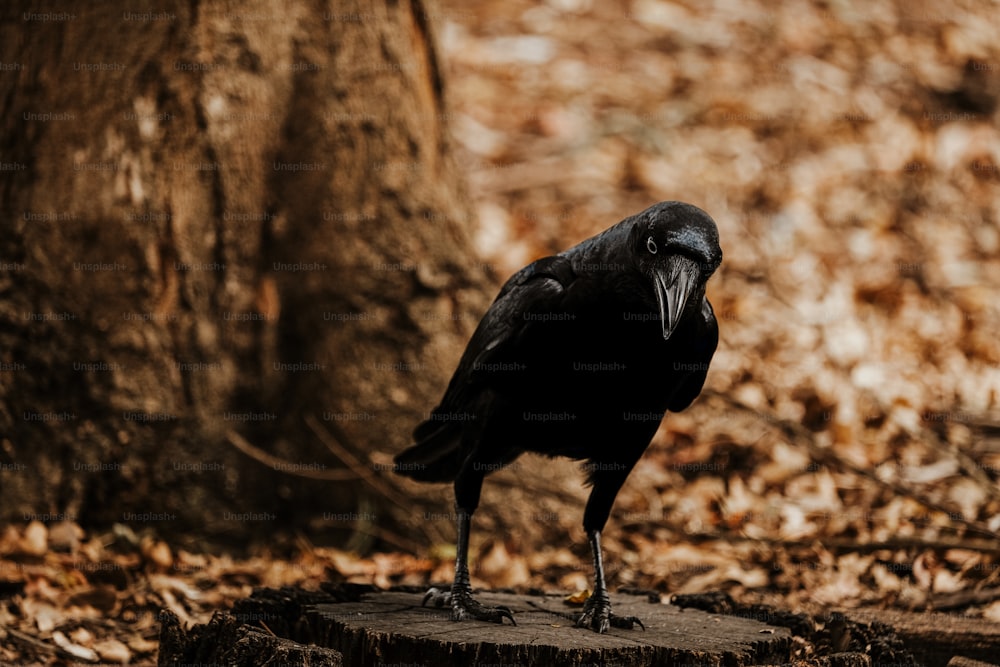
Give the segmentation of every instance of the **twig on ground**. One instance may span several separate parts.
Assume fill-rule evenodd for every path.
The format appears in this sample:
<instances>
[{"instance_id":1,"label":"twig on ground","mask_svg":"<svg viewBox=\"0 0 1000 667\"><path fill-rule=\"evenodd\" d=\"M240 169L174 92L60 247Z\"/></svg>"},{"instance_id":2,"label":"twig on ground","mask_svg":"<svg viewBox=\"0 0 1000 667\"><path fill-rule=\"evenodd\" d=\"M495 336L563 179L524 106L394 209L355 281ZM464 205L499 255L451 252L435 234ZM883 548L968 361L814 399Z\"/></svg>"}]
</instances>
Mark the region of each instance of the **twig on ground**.
<instances>
[{"instance_id":1,"label":"twig on ground","mask_svg":"<svg viewBox=\"0 0 1000 667\"><path fill-rule=\"evenodd\" d=\"M390 495L385 493L377 480L373 483L367 475L372 474L361 466L360 462L348 453L344 452L349 460L340 456L336 450L338 445L330 446L328 436L325 440L321 431L317 431L317 426L310 422L310 426L321 440L349 467L345 470L298 470L289 462L261 450L250 443L235 431L226 432L228 441L241 452L263 464L291 475L326 481L342 481L359 479L365 481L382 495L401 507L407 508L412 507L412 502L408 502L390 489L386 489ZM360 527L358 531L375 536L400 548L418 552L420 547L416 543L382 527L370 525ZM438 540L442 540L441 535L430 535Z\"/></svg>"},{"instance_id":2,"label":"twig on ground","mask_svg":"<svg viewBox=\"0 0 1000 667\"><path fill-rule=\"evenodd\" d=\"M83 656L75 654L57 645L50 644L31 635L17 630L8 626L0 625L0 630L16 641L29 645L41 651L59 656L61 658L68 659L79 662L93 663L98 661L88 659Z\"/></svg>"},{"instance_id":3,"label":"twig on ground","mask_svg":"<svg viewBox=\"0 0 1000 667\"><path fill-rule=\"evenodd\" d=\"M1000 587L992 587L990 588L961 590L949 593L932 594L929 599L932 608L937 611L941 611L969 607L967 606L985 604L1000 599Z\"/></svg>"},{"instance_id":4,"label":"twig on ground","mask_svg":"<svg viewBox=\"0 0 1000 667\"><path fill-rule=\"evenodd\" d=\"M332 481L341 481L357 479L358 475L352 470L315 470L309 469L299 470L291 463L283 459L274 456L254 446L235 431L228 431L226 435L227 439L232 445L245 454L261 463L290 475L313 479Z\"/></svg>"},{"instance_id":5,"label":"twig on ground","mask_svg":"<svg viewBox=\"0 0 1000 667\"><path fill-rule=\"evenodd\" d=\"M371 467L364 464L342 443L347 441L346 435L332 423L328 425L329 429L320 424L313 414L306 414L304 418L308 426L330 452L345 464L353 473L355 478L362 480L387 500L406 510L412 510L414 505L413 500L404 496L380 479L373 471ZM422 522L422 528L427 536L434 541L443 541L443 537L439 532L428 525L429 522ZM398 536L396 542L406 539ZM335 431L332 435L329 430Z\"/></svg>"}]
</instances>

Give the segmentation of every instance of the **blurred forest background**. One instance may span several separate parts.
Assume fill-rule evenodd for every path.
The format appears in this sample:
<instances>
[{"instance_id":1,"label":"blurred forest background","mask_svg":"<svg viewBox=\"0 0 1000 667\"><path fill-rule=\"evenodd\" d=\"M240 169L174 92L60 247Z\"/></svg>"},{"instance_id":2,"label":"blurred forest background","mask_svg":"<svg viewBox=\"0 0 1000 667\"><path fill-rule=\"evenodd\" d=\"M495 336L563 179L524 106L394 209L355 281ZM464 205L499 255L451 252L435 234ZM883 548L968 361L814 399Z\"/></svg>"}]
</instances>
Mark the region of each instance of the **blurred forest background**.
<instances>
[{"instance_id":1,"label":"blurred forest background","mask_svg":"<svg viewBox=\"0 0 1000 667\"><path fill-rule=\"evenodd\" d=\"M610 585L672 593L714 590L807 611L852 607L955 610L1000 621L1000 137L1000 58L993 2L834 2L583 0L446 2L332 7L322 23L305 3L249 5L241 19L210 3L139 22L150 39L125 41L135 62L167 64L78 74L76 87L55 86L72 62L112 62L118 41L73 29L73 21L31 21L4 9L2 162L3 170L0 252L0 493L4 525L0 546L0 626L51 644L54 634L107 660L153 656L159 607L198 622L258 584L315 587L326 581L422 584L450 580L454 555L450 488L403 483L388 471L413 426L436 404L471 331L504 279L530 260L560 251L659 200L678 199L700 206L717 220L726 260L708 287L722 336L703 396L687 411L668 417L620 495L604 538ZM578 590L589 586L587 547L580 523L586 492L576 463L526 457L487 480L472 535L473 586ZM194 88L176 82L175 62L228 64L199 71ZM24 313L81 313L76 321L34 320ZM121 272L69 268L73 262L132 266ZM110 173L68 167L101 160L121 165ZM32 120L31 113L75 114L75 120ZM223 167L171 169L170 160ZM156 315L123 323L122 311Z\"/></svg>"}]
</instances>

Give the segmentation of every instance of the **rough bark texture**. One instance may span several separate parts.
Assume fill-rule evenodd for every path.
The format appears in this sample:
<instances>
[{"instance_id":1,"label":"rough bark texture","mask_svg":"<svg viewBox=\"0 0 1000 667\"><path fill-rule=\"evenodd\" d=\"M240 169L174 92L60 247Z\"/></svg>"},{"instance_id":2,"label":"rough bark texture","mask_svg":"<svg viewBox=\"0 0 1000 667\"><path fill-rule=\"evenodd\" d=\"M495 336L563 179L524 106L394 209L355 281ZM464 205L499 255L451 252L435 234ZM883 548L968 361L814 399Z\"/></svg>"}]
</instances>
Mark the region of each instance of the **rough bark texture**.
<instances>
[{"instance_id":1,"label":"rough bark texture","mask_svg":"<svg viewBox=\"0 0 1000 667\"><path fill-rule=\"evenodd\" d=\"M847 617L859 623L876 621L892 626L907 648L927 667L946 667L957 657L997 663L1000 659L1000 625L987 619L968 618L953 614L937 613L915 613L890 610L875 611L845 611Z\"/></svg>"},{"instance_id":2,"label":"rough bark texture","mask_svg":"<svg viewBox=\"0 0 1000 667\"><path fill-rule=\"evenodd\" d=\"M367 482L304 480L250 459L226 442L230 430L309 473L328 474L345 464L320 439L332 437L370 469L369 452L397 450L446 383L456 357L492 291L466 240L471 215L447 152L446 108L426 11L420 2L159 2L153 10L80 2L64 13L45 13L29 1L3 9L0 61L17 66L1 73L0 277L0 520L63 516L93 524L120 521L177 533L190 526L219 538L267 535L310 521L319 534L369 536L394 513L407 521L414 509L392 500L392 482L376 494Z\"/></svg>"},{"instance_id":3,"label":"rough bark texture","mask_svg":"<svg viewBox=\"0 0 1000 667\"><path fill-rule=\"evenodd\" d=\"M196 627L188 631L183 630L178 618L167 610L160 615L161 629L161 646L157 662L162 665L226 665L230 667L340 667L343 663L343 656L335 650L313 646L306 646L269 634L245 624L227 612L217 612L208 624Z\"/></svg>"}]
</instances>

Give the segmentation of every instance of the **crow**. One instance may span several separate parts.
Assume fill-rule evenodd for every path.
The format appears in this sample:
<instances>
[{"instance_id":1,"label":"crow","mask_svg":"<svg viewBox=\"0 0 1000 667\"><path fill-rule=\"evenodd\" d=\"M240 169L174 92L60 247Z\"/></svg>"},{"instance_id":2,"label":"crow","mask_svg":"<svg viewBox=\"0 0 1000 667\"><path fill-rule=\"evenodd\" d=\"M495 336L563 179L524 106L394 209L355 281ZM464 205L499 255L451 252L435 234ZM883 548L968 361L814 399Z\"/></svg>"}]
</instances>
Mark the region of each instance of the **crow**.
<instances>
[{"instance_id":1,"label":"crow","mask_svg":"<svg viewBox=\"0 0 1000 667\"><path fill-rule=\"evenodd\" d=\"M602 633L610 626L631 629L641 620L612 614L602 563L601 534L620 488L650 442L666 412L683 410L699 395L718 341L717 321L705 293L706 283L723 260L716 224L708 214L689 203L660 202L561 253L533 262L510 277L474 332L439 405L412 432L415 443L395 457L394 472L423 482L453 482L458 533L454 583L449 591L431 588L422 601L451 606L453 620L515 621L509 608L484 606L473 598L468 567L469 532L486 474L506 466L525 451L579 460L592 489L582 519L593 557L594 588L575 624Z\"/></svg>"}]
</instances>

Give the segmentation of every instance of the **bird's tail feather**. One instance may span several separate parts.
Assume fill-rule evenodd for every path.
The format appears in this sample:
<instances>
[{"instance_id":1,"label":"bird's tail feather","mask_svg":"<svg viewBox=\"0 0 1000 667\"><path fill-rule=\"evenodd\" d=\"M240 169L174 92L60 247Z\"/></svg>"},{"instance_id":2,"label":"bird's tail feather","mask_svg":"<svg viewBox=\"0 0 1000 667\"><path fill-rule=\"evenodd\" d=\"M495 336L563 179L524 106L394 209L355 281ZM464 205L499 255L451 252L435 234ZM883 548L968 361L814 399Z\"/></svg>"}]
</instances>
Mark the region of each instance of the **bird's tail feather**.
<instances>
[{"instance_id":1,"label":"bird's tail feather","mask_svg":"<svg viewBox=\"0 0 1000 667\"><path fill-rule=\"evenodd\" d=\"M461 429L453 424L432 421L428 420L421 423L415 430L413 435L416 443L394 457L396 473L422 482L453 482L459 471L462 462L461 449Z\"/></svg>"}]
</instances>

